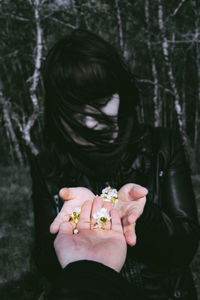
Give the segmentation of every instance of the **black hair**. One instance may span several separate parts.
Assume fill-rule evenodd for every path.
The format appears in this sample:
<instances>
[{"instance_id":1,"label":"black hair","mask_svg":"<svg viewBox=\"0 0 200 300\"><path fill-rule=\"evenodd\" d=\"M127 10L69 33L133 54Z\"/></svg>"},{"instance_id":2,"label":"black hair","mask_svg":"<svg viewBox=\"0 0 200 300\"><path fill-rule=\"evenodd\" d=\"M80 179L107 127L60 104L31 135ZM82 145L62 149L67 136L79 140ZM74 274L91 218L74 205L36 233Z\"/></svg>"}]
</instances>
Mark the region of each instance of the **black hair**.
<instances>
[{"instance_id":1,"label":"black hair","mask_svg":"<svg viewBox=\"0 0 200 300\"><path fill-rule=\"evenodd\" d=\"M119 94L120 98L119 117L127 116L134 112L139 101L138 91L137 90L134 77L127 65L114 47L102 38L91 31L80 29L75 29L70 31L51 48L46 58L43 70L43 76L45 91L45 122L44 131L47 143L57 148L57 152L62 151L64 142L68 143L68 150L71 142L70 135L66 136L60 128L60 117L76 132L80 133L84 136L90 136L96 145L100 139L106 136L106 132L95 132L88 128L84 128L81 123L74 116L80 114L84 114L83 108L87 105L94 107L98 110L104 101L115 93ZM112 120L102 113L94 116L98 121L102 121L112 127Z\"/></svg>"}]
</instances>

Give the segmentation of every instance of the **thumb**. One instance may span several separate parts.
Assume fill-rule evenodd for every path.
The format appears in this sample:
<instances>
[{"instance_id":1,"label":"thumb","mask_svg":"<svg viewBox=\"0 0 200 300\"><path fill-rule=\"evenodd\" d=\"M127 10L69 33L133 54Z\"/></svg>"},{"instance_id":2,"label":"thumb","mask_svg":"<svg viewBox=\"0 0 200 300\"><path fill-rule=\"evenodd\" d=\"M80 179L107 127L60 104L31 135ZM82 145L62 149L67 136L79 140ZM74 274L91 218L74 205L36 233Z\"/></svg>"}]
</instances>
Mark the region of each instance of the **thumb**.
<instances>
[{"instance_id":1,"label":"thumb","mask_svg":"<svg viewBox=\"0 0 200 300\"><path fill-rule=\"evenodd\" d=\"M144 197L148 194L148 190L146 188L139 185L134 185L129 192L130 197L134 199L135 200L137 200L143 197Z\"/></svg>"}]
</instances>

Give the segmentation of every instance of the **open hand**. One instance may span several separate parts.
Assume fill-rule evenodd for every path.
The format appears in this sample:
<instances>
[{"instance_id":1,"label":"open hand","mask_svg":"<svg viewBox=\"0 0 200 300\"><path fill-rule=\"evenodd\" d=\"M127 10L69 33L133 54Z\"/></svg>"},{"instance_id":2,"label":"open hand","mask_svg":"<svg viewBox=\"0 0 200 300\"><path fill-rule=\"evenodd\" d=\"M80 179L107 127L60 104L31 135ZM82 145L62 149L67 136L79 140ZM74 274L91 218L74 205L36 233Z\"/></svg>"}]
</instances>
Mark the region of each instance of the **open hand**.
<instances>
[{"instance_id":1,"label":"open hand","mask_svg":"<svg viewBox=\"0 0 200 300\"><path fill-rule=\"evenodd\" d=\"M118 192L118 197L119 201L117 205L118 210L120 211L120 215L122 220L124 234L127 242L129 245L134 246L136 243L136 241L135 224L137 220L141 215L143 212L146 202L146 196L148 192L149 191L145 188L139 185L131 183L124 185Z\"/></svg>"},{"instance_id":2,"label":"open hand","mask_svg":"<svg viewBox=\"0 0 200 300\"><path fill-rule=\"evenodd\" d=\"M54 245L58 259L62 267L63 268L72 262L79 260L90 260L99 262L119 272L124 264L127 248L123 232L120 216L118 211L112 208L112 204L107 202L103 202L102 198L96 196L92 205L91 201L86 201L82 207L80 217L77 226L78 230L78 234L73 234L74 225L70 222L63 222L60 226L59 232L54 242ZM105 229L91 229L96 221L93 219L93 215L103 207L106 208L108 213L111 217L111 221L107 221L106 224Z\"/></svg>"},{"instance_id":3,"label":"open hand","mask_svg":"<svg viewBox=\"0 0 200 300\"><path fill-rule=\"evenodd\" d=\"M66 200L60 212L56 217L50 227L50 232L53 234L57 233L59 230L60 225L64 222L69 220L69 215L73 212L74 208L82 206L84 202L88 200L92 202L95 196L89 189L82 187L78 187L74 188L62 188L59 193L60 197L64 200Z\"/></svg>"}]
</instances>

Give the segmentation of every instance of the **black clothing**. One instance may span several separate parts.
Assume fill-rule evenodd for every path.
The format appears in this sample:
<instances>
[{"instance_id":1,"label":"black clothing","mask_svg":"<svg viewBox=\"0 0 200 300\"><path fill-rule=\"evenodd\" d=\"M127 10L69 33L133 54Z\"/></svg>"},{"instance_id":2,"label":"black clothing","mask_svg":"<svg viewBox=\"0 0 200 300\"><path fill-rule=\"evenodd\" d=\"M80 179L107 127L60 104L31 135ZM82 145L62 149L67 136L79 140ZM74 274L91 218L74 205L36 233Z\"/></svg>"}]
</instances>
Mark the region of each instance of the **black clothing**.
<instances>
[{"instance_id":1,"label":"black clothing","mask_svg":"<svg viewBox=\"0 0 200 300\"><path fill-rule=\"evenodd\" d=\"M148 189L147 201L142 216L138 219L136 226L137 244L133 247L129 247L126 262L122 270L122 274L129 282L145 291L149 299L167 299L196 300L196 295L191 274L188 266L197 250L200 233L197 217L197 213L192 186L181 140L179 136L170 130L143 125L138 128L138 136L127 145L127 149L118 159L117 169L112 173L107 173L99 179L92 174L88 174L83 164L77 164L82 156L74 158L76 169L70 160L60 178L46 177L51 171L51 166L54 160L48 152L42 153L32 161L33 199L35 215L36 243L35 255L38 266L49 278L53 280L59 267L53 247L54 236L49 233L49 226L62 206L63 200L58 197L59 188L81 186L89 188L95 194L99 194L104 187L108 184L117 189L129 182L140 184ZM99 173L93 164L93 173Z\"/></svg>"},{"instance_id":2,"label":"black clothing","mask_svg":"<svg viewBox=\"0 0 200 300\"><path fill-rule=\"evenodd\" d=\"M68 265L67 267L60 272L53 286L49 296L47 300L85 300L83 299L92 300L122 300L126 299L139 300L145 300L145 298L136 288L133 292L132 286L118 273L112 269L102 264L96 262L90 261L78 261Z\"/></svg>"}]
</instances>

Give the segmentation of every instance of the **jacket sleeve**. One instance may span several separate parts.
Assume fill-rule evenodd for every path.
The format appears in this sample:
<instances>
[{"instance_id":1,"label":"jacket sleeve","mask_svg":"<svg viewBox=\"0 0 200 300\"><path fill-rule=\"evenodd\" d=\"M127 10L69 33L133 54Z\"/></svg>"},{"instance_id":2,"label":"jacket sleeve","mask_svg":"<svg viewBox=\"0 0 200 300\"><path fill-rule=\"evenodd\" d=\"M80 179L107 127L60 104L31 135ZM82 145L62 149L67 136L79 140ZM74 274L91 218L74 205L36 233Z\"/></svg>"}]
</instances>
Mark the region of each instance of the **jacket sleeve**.
<instances>
[{"instance_id":1,"label":"jacket sleeve","mask_svg":"<svg viewBox=\"0 0 200 300\"><path fill-rule=\"evenodd\" d=\"M50 294L47 300L60 300L71 299L75 300L88 299L116 299L120 300L125 299L130 299L134 300L145 299L141 291L136 289L133 291L130 285L120 274L108 267L102 264L92 261L83 261L85 260L71 263L64 269L60 272L54 284Z\"/></svg>"},{"instance_id":2,"label":"jacket sleeve","mask_svg":"<svg viewBox=\"0 0 200 300\"><path fill-rule=\"evenodd\" d=\"M167 138L163 138L160 133L160 139L164 140L157 154L157 158L161 156L165 163L165 167L163 171L163 176L158 197L158 202L148 198L142 215L138 220L136 225L137 243L132 253L134 255L146 262L162 265L169 265L178 266L190 263L197 249L200 235L200 230L198 222L196 205L192 185L181 139L177 134L170 133ZM154 168L158 168L158 165L154 165Z\"/></svg>"},{"instance_id":3,"label":"jacket sleeve","mask_svg":"<svg viewBox=\"0 0 200 300\"><path fill-rule=\"evenodd\" d=\"M31 162L32 191L32 197L34 212L35 239L35 245L33 255L34 255L34 259L38 268L41 273L51 280L55 280L54 279L61 268L58 262L55 252L53 244L55 235L50 234L49 228L56 215L56 209L44 181L41 170L38 163L37 157L32 157Z\"/></svg>"}]
</instances>

